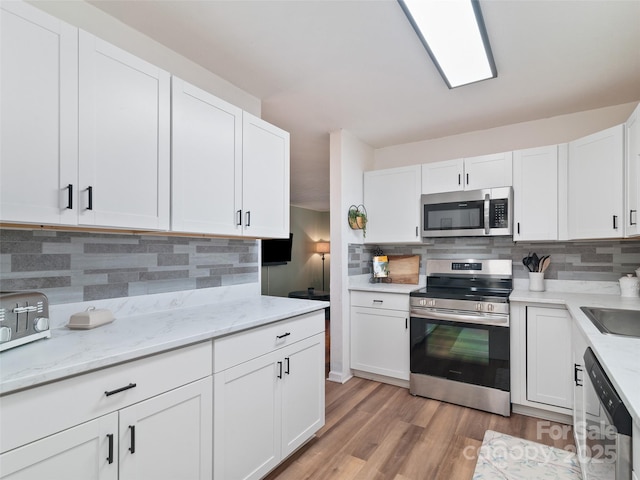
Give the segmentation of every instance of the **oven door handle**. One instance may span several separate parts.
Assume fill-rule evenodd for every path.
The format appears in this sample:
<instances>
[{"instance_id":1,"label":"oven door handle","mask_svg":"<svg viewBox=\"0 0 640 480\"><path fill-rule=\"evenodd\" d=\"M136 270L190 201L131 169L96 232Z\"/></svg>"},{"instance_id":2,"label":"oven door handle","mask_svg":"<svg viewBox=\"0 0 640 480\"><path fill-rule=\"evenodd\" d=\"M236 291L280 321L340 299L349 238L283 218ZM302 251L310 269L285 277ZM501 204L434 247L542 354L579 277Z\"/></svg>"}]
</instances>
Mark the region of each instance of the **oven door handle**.
<instances>
[{"instance_id":1,"label":"oven door handle","mask_svg":"<svg viewBox=\"0 0 640 480\"><path fill-rule=\"evenodd\" d=\"M484 199L484 231L485 235L489 235L490 231L490 198L491 198L489 193L486 193Z\"/></svg>"},{"instance_id":2,"label":"oven door handle","mask_svg":"<svg viewBox=\"0 0 640 480\"><path fill-rule=\"evenodd\" d=\"M502 316L494 315L470 315L458 313L452 313L432 311L417 313L411 311L411 317L439 320L445 320L463 323L469 323L485 325L501 326L508 327L509 325L509 316L507 315Z\"/></svg>"}]
</instances>

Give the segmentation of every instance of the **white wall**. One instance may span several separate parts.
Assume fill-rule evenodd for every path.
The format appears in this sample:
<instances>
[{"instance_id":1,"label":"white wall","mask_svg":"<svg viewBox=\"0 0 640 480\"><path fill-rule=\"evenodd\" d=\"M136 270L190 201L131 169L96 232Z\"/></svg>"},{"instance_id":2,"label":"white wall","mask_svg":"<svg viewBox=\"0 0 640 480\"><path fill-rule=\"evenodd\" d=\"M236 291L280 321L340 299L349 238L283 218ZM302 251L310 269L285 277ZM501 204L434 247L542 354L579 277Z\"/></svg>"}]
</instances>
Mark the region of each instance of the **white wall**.
<instances>
[{"instance_id":1,"label":"white wall","mask_svg":"<svg viewBox=\"0 0 640 480\"><path fill-rule=\"evenodd\" d=\"M481 155L568 142L587 135L625 122L636 106L637 102L625 104L516 124L430 140L387 147L376 150L373 169L379 169L426 163L457 158Z\"/></svg>"},{"instance_id":2,"label":"white wall","mask_svg":"<svg viewBox=\"0 0 640 480\"><path fill-rule=\"evenodd\" d=\"M341 130L330 133L330 206L331 216L330 220L332 261L331 268L331 321L330 325L331 345L331 354L329 379L343 383L351 377L350 364L350 337L348 275L348 243L363 243L362 231L349 229L347 218L347 212L350 205L363 203L363 172L372 168L374 157L374 149L359 140L347 131Z\"/></svg>"},{"instance_id":3,"label":"white wall","mask_svg":"<svg viewBox=\"0 0 640 480\"><path fill-rule=\"evenodd\" d=\"M292 261L286 265L265 267L261 267L262 283L262 295L287 296L289 292L306 289L312 287L318 290L322 290L322 264L321 255L315 252L315 243L321 240L330 241L329 212L323 212L291 206L290 211L290 230L293 234L292 255ZM324 290L329 290L331 254L325 254L325 281Z\"/></svg>"},{"instance_id":4,"label":"white wall","mask_svg":"<svg viewBox=\"0 0 640 480\"><path fill-rule=\"evenodd\" d=\"M260 99L251 95L211 72L146 36L84 1L76 0L31 0L29 3L70 24L95 35L195 85L242 109L260 117L261 113L261 103Z\"/></svg>"}]
</instances>

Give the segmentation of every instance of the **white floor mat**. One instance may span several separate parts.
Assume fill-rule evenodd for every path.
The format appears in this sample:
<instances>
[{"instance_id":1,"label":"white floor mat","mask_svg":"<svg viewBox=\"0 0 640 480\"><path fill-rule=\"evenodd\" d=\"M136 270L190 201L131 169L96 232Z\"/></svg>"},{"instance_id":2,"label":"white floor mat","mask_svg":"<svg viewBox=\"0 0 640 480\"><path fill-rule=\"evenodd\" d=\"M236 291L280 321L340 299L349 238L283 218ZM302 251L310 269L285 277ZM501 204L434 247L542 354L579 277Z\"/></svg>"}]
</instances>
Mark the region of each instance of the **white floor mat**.
<instances>
[{"instance_id":1,"label":"white floor mat","mask_svg":"<svg viewBox=\"0 0 640 480\"><path fill-rule=\"evenodd\" d=\"M544 445L493 431L487 430L484 437L473 476L473 480L517 480L525 479L530 480L581 480L581 475L578 460L575 454L561 449Z\"/></svg>"}]
</instances>

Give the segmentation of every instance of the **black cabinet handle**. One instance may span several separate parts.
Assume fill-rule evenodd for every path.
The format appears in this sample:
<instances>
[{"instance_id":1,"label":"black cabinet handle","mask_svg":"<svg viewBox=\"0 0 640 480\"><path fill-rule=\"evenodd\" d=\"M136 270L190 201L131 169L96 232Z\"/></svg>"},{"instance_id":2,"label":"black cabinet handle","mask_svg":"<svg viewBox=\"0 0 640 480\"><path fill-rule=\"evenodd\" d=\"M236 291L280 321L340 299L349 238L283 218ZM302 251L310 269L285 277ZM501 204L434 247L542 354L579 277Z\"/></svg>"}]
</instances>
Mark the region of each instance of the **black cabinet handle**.
<instances>
[{"instance_id":1,"label":"black cabinet handle","mask_svg":"<svg viewBox=\"0 0 640 480\"><path fill-rule=\"evenodd\" d=\"M520 234L520 222L517 222L517 234Z\"/></svg>"},{"instance_id":2,"label":"black cabinet handle","mask_svg":"<svg viewBox=\"0 0 640 480\"><path fill-rule=\"evenodd\" d=\"M277 378L282 379L282 372L283 362L279 361L277 362L278 364L279 372L277 376Z\"/></svg>"},{"instance_id":3,"label":"black cabinet handle","mask_svg":"<svg viewBox=\"0 0 640 480\"><path fill-rule=\"evenodd\" d=\"M574 382L576 386L583 386L583 385L578 377L578 372L581 372L582 370L579 364L575 364L574 362Z\"/></svg>"},{"instance_id":4,"label":"black cabinet handle","mask_svg":"<svg viewBox=\"0 0 640 480\"><path fill-rule=\"evenodd\" d=\"M237 213L237 221L236 225L239 226L241 226L242 222L242 210L237 210L236 215Z\"/></svg>"},{"instance_id":5,"label":"black cabinet handle","mask_svg":"<svg viewBox=\"0 0 640 480\"><path fill-rule=\"evenodd\" d=\"M615 231L618 227L617 226L617 220L618 216L617 215L613 215L613 228Z\"/></svg>"},{"instance_id":6,"label":"black cabinet handle","mask_svg":"<svg viewBox=\"0 0 640 480\"><path fill-rule=\"evenodd\" d=\"M113 464L113 459L114 435L112 434L107 434L108 440L108 455L107 460L109 464Z\"/></svg>"},{"instance_id":7,"label":"black cabinet handle","mask_svg":"<svg viewBox=\"0 0 640 480\"><path fill-rule=\"evenodd\" d=\"M87 187L88 197L88 203L87 210L93 210L93 204L92 206L93 200L93 190L92 186L88 186L90 187Z\"/></svg>"},{"instance_id":8,"label":"black cabinet handle","mask_svg":"<svg viewBox=\"0 0 640 480\"><path fill-rule=\"evenodd\" d=\"M408 329L408 318L405 318L405 329Z\"/></svg>"},{"instance_id":9,"label":"black cabinet handle","mask_svg":"<svg viewBox=\"0 0 640 480\"><path fill-rule=\"evenodd\" d=\"M458 174L458 185L461 185L461 174Z\"/></svg>"},{"instance_id":10,"label":"black cabinet handle","mask_svg":"<svg viewBox=\"0 0 640 480\"><path fill-rule=\"evenodd\" d=\"M129 450L133 455L135 452L135 428L134 424L129 426L130 432L130 445Z\"/></svg>"},{"instance_id":11,"label":"black cabinet handle","mask_svg":"<svg viewBox=\"0 0 640 480\"><path fill-rule=\"evenodd\" d=\"M290 359L289 357L285 357L286 366L285 367L285 371L284 373L289 375L290 373Z\"/></svg>"},{"instance_id":12,"label":"black cabinet handle","mask_svg":"<svg viewBox=\"0 0 640 480\"><path fill-rule=\"evenodd\" d=\"M632 210L634 209L630 210L630 215L629 224L632 226L637 224L637 222L633 222L633 215L638 211L637 210Z\"/></svg>"},{"instance_id":13,"label":"black cabinet handle","mask_svg":"<svg viewBox=\"0 0 640 480\"><path fill-rule=\"evenodd\" d=\"M466 184L469 185L469 175L467 172L466 177Z\"/></svg>"},{"instance_id":14,"label":"black cabinet handle","mask_svg":"<svg viewBox=\"0 0 640 480\"><path fill-rule=\"evenodd\" d=\"M130 389L134 388L138 385L134 383L130 383L129 385L110 391L106 391L104 392L107 397L121 392Z\"/></svg>"},{"instance_id":15,"label":"black cabinet handle","mask_svg":"<svg viewBox=\"0 0 640 480\"><path fill-rule=\"evenodd\" d=\"M250 225L250 211L247 211L246 214L246 225L244 226L249 227Z\"/></svg>"},{"instance_id":16,"label":"black cabinet handle","mask_svg":"<svg viewBox=\"0 0 640 480\"><path fill-rule=\"evenodd\" d=\"M69 209L73 209L73 186L72 184L68 184L67 188L68 192L68 204L66 208Z\"/></svg>"},{"instance_id":17,"label":"black cabinet handle","mask_svg":"<svg viewBox=\"0 0 640 480\"><path fill-rule=\"evenodd\" d=\"M286 337L292 334L289 332L287 332L281 335L276 336L277 339L281 339Z\"/></svg>"}]
</instances>

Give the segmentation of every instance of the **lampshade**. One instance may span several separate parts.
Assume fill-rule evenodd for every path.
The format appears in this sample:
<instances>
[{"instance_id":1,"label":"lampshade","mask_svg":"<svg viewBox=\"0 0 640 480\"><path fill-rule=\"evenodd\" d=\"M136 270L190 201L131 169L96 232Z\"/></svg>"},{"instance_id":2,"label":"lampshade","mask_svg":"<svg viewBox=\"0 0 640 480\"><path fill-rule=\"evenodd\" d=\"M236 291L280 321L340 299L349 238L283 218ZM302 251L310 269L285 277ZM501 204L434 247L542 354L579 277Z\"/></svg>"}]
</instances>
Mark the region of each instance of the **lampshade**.
<instances>
[{"instance_id":1,"label":"lampshade","mask_svg":"<svg viewBox=\"0 0 640 480\"><path fill-rule=\"evenodd\" d=\"M325 254L330 253L330 243L328 242L317 242L315 245L315 252Z\"/></svg>"}]
</instances>

